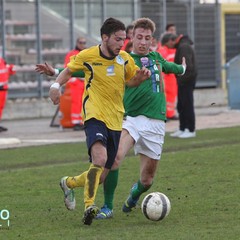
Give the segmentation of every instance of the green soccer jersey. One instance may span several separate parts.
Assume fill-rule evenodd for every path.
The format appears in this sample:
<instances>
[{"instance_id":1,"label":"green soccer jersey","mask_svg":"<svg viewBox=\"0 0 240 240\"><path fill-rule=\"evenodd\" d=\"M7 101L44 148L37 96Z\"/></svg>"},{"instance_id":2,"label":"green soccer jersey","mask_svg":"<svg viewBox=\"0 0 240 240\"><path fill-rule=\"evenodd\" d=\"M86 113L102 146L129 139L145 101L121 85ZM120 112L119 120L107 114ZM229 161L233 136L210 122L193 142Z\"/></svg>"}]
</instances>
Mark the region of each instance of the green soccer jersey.
<instances>
[{"instance_id":1,"label":"green soccer jersey","mask_svg":"<svg viewBox=\"0 0 240 240\"><path fill-rule=\"evenodd\" d=\"M136 63L141 69L143 65L148 68L151 72L150 78L144 81L140 86L132 88L133 87L125 87L124 102L125 111L125 115L135 117L141 115L143 115L149 118L164 120L166 120L166 100L164 90L164 85L162 76L161 71L165 73L169 73L182 74L184 70L183 66L171 62L167 62L159 53L155 52L151 52L143 57L133 53L130 53Z\"/></svg>"}]
</instances>

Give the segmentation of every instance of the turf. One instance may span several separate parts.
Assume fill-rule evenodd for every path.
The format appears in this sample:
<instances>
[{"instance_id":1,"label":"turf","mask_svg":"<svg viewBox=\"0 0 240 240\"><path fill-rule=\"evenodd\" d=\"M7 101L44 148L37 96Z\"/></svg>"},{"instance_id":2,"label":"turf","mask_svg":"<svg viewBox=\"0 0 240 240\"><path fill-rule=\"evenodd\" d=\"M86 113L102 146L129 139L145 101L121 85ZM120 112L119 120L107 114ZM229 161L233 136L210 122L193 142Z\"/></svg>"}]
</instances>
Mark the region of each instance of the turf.
<instances>
[{"instance_id":1,"label":"turf","mask_svg":"<svg viewBox=\"0 0 240 240\"><path fill-rule=\"evenodd\" d=\"M121 239L125 240L132 239L202 240L206 239L213 240L225 239L232 240L239 239L240 233L240 201L239 175L240 163L240 127L202 130L197 132L197 137L193 139L173 139L166 136L165 140L164 151L154 183L151 189L140 198L140 202L146 194L152 191L161 191L170 198L172 208L168 217L160 222L153 222L144 218L139 206L131 213L127 215L121 212L121 207L129 192L131 186L139 178L139 159L130 152L120 169L119 182L115 197L114 218L109 220L95 220L91 226L84 226L81 221L83 210L83 192L81 188L76 191L77 207L75 211L66 211L63 201L63 196L59 186L59 179L65 175L74 175L88 168L87 151L84 143L50 145L46 146L18 148L14 149L0 150L0 210L7 209L10 213L10 225L8 229L6 220L0 220L0 239L14 240L19 239L35 240L88 239L98 240L107 239L112 240ZM99 187L96 204L101 207L103 200L102 186Z\"/></svg>"}]
</instances>

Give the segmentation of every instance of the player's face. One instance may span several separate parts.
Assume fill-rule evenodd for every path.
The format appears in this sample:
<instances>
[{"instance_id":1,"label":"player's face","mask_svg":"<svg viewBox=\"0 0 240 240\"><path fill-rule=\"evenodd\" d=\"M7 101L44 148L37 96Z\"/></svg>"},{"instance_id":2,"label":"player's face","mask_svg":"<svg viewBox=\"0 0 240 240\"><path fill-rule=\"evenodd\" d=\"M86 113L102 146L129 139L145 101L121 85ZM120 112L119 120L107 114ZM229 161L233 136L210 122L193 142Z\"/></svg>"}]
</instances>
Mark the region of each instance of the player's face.
<instances>
[{"instance_id":1,"label":"player's face","mask_svg":"<svg viewBox=\"0 0 240 240\"><path fill-rule=\"evenodd\" d=\"M152 40L152 31L149 29L138 28L134 31L132 40L133 44L133 52L139 55L144 55L148 54L150 46L151 46Z\"/></svg>"},{"instance_id":2,"label":"player's face","mask_svg":"<svg viewBox=\"0 0 240 240\"><path fill-rule=\"evenodd\" d=\"M110 35L106 40L106 48L107 52L109 55L109 57L114 57L118 55L120 51L123 46L124 42L126 38L126 32L121 30Z\"/></svg>"},{"instance_id":3,"label":"player's face","mask_svg":"<svg viewBox=\"0 0 240 240\"><path fill-rule=\"evenodd\" d=\"M176 27L175 26L171 26L167 31L169 33L177 34L176 33Z\"/></svg>"}]
</instances>

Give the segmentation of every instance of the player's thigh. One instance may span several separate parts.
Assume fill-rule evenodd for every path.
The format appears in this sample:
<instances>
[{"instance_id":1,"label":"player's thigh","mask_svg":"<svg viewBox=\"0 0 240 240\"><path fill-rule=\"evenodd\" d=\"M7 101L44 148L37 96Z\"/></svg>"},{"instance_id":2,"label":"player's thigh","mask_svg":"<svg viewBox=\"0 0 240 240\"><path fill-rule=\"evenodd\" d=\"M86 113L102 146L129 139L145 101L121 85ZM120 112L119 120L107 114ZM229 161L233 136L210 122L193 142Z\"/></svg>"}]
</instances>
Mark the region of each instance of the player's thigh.
<instances>
[{"instance_id":1,"label":"player's thigh","mask_svg":"<svg viewBox=\"0 0 240 240\"><path fill-rule=\"evenodd\" d=\"M120 141L119 143L117 155L115 159L114 163L112 167L112 170L117 169L120 165L121 163L124 159L126 155L133 146L134 144L134 140L127 130L125 129L123 129L121 133Z\"/></svg>"},{"instance_id":2,"label":"player's thigh","mask_svg":"<svg viewBox=\"0 0 240 240\"><path fill-rule=\"evenodd\" d=\"M106 163L107 159L107 152L106 148L101 141L97 141L92 145L91 150L91 156L92 162L94 165L98 165L104 167Z\"/></svg>"},{"instance_id":3,"label":"player's thigh","mask_svg":"<svg viewBox=\"0 0 240 240\"><path fill-rule=\"evenodd\" d=\"M103 122L99 121L93 118L88 120L84 123L85 127L86 141L88 149L88 153L90 158L90 162L91 162L96 165L98 165L104 167L106 163L107 159L107 148L108 130L106 126Z\"/></svg>"}]
</instances>

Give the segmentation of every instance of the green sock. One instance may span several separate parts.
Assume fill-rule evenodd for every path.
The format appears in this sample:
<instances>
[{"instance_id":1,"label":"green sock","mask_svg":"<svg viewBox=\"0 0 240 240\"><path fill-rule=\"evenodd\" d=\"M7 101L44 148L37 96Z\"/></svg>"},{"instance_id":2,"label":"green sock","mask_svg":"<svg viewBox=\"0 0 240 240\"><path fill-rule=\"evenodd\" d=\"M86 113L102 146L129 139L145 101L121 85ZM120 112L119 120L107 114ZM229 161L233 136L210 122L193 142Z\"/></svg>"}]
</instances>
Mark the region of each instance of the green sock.
<instances>
[{"instance_id":1,"label":"green sock","mask_svg":"<svg viewBox=\"0 0 240 240\"><path fill-rule=\"evenodd\" d=\"M138 199L142 193L146 192L152 185L151 183L151 185L146 187L143 185L142 184L140 181L139 179L135 187L132 189L131 194L133 199Z\"/></svg>"},{"instance_id":2,"label":"green sock","mask_svg":"<svg viewBox=\"0 0 240 240\"><path fill-rule=\"evenodd\" d=\"M108 208L112 210L113 208L113 203L114 193L117 186L118 181L118 177L119 169L115 169L117 170L111 170L108 174L104 182L104 205L107 205Z\"/></svg>"}]
</instances>

